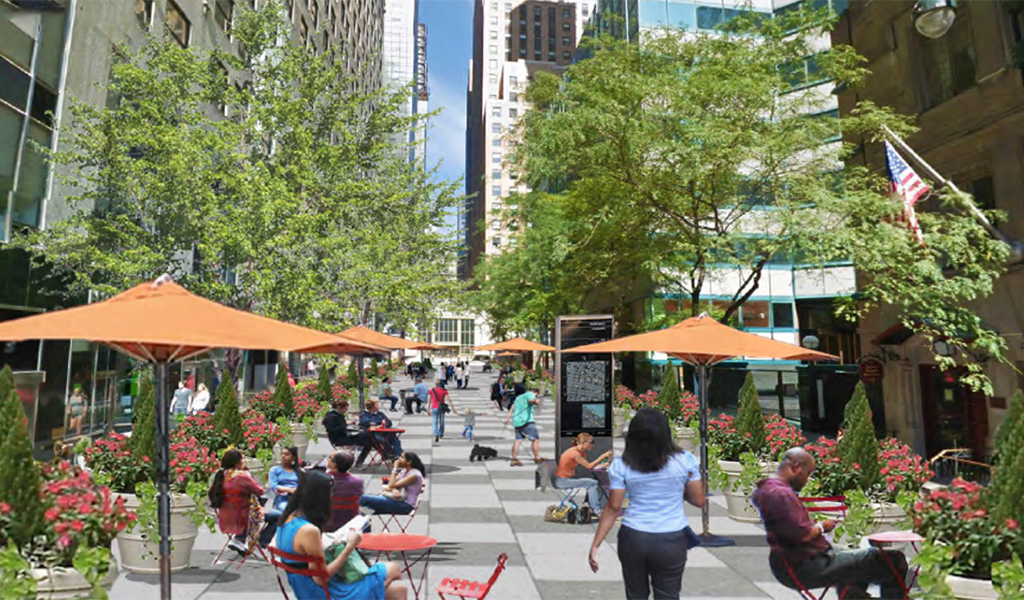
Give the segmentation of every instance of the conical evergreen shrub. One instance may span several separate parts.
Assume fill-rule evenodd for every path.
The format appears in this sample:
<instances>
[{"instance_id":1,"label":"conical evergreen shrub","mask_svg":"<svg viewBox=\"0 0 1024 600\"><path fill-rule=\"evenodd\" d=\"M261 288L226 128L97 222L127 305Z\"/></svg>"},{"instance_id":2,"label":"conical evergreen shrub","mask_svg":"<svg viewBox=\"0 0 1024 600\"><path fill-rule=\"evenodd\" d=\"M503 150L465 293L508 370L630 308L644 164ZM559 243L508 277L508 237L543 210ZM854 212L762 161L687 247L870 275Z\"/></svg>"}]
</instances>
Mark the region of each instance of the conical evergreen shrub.
<instances>
[{"instance_id":1,"label":"conical evergreen shrub","mask_svg":"<svg viewBox=\"0 0 1024 600\"><path fill-rule=\"evenodd\" d=\"M10 400L18 400L12 371L8 364L0 371L0 446L2 446L4 441L9 433L13 428L13 423L6 421L3 410L3 406Z\"/></svg>"},{"instance_id":2,"label":"conical evergreen shrub","mask_svg":"<svg viewBox=\"0 0 1024 600\"><path fill-rule=\"evenodd\" d=\"M875 484L879 476L879 444L875 434L871 410L863 383L859 381L851 399L846 406L844 413L844 434L837 447L837 453L844 467L851 473L859 473L858 481L860 489L867 490Z\"/></svg>"},{"instance_id":3,"label":"conical evergreen shrub","mask_svg":"<svg viewBox=\"0 0 1024 600\"><path fill-rule=\"evenodd\" d=\"M217 406L212 421L214 428L218 431L227 431L227 444L239 446L244 440L244 435L235 382L230 373L225 372L224 377L217 389Z\"/></svg>"},{"instance_id":4,"label":"conical evergreen shrub","mask_svg":"<svg viewBox=\"0 0 1024 600\"><path fill-rule=\"evenodd\" d=\"M676 366L670 363L666 366L666 371L658 397L658 402L673 425L681 416L680 395Z\"/></svg>"},{"instance_id":5,"label":"conical evergreen shrub","mask_svg":"<svg viewBox=\"0 0 1024 600\"><path fill-rule=\"evenodd\" d=\"M1024 505L1021 501L1024 496L1024 423L1024 394L1018 389L1011 398L1009 409L997 431L995 441L996 463L993 468L993 476L990 486L991 510L998 523L1006 519L1013 519L1024 523Z\"/></svg>"},{"instance_id":6,"label":"conical evergreen shrub","mask_svg":"<svg viewBox=\"0 0 1024 600\"><path fill-rule=\"evenodd\" d=\"M346 387L353 389L358 388L359 384L356 366L356 360L360 360L357 357L350 361L346 375Z\"/></svg>"},{"instance_id":7,"label":"conical evergreen shrub","mask_svg":"<svg viewBox=\"0 0 1024 600\"><path fill-rule=\"evenodd\" d=\"M994 464L999 465L1002 461L1002 455L1005 453L1012 456L1018 452L1024 440L1019 439L1024 431L1016 431L1024 413L1024 392L1018 389L1010 399L1008 410L996 431L993 439L994 457Z\"/></svg>"},{"instance_id":8,"label":"conical evergreen shrub","mask_svg":"<svg viewBox=\"0 0 1024 600\"><path fill-rule=\"evenodd\" d=\"M156 458L156 422L155 389L152 370L146 369L139 375L139 392L134 407L134 419L131 440L132 453L137 461L141 462L144 457L149 457L150 463L155 470Z\"/></svg>"},{"instance_id":9,"label":"conical evergreen shrub","mask_svg":"<svg viewBox=\"0 0 1024 600\"><path fill-rule=\"evenodd\" d=\"M333 391L330 379L329 370L326 365L322 365L318 376L317 391L317 395L320 401L330 404L333 400Z\"/></svg>"},{"instance_id":10,"label":"conical evergreen shrub","mask_svg":"<svg viewBox=\"0 0 1024 600\"><path fill-rule=\"evenodd\" d=\"M738 410L736 422L737 431L742 435L748 434L748 449L753 452L758 452L764 447L766 438L765 423L752 371L748 371L744 383L739 390L738 399Z\"/></svg>"},{"instance_id":11,"label":"conical evergreen shrub","mask_svg":"<svg viewBox=\"0 0 1024 600\"><path fill-rule=\"evenodd\" d=\"M18 547L25 547L31 540L41 519L39 498L41 479L39 468L33 457L33 450L28 434L26 416L21 403L11 384L6 399L0 406L0 423L11 424L0 447L0 503L5 503L11 506L9 537Z\"/></svg>"},{"instance_id":12,"label":"conical evergreen shrub","mask_svg":"<svg viewBox=\"0 0 1024 600\"><path fill-rule=\"evenodd\" d=\"M289 420L293 419L295 414L294 401L294 394L289 381L287 365L284 363L279 363L276 376L274 392L272 398L275 405L279 407L280 415Z\"/></svg>"}]
</instances>

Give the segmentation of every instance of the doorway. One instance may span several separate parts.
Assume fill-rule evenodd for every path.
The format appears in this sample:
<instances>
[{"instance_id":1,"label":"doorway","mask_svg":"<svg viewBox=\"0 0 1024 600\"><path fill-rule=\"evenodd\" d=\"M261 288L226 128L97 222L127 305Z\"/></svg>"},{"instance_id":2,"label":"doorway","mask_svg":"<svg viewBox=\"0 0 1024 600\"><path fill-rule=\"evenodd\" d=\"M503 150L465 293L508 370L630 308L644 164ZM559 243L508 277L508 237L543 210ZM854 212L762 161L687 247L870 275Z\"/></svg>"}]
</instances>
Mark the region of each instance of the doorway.
<instances>
[{"instance_id":1,"label":"doorway","mask_svg":"<svg viewBox=\"0 0 1024 600\"><path fill-rule=\"evenodd\" d=\"M947 448L965 448L971 451L973 460L987 462L987 444L989 432L986 396L980 392L976 392L959 382L966 370L960 368L942 372L936 365L921 365L922 411L924 418L926 453L929 459Z\"/></svg>"}]
</instances>

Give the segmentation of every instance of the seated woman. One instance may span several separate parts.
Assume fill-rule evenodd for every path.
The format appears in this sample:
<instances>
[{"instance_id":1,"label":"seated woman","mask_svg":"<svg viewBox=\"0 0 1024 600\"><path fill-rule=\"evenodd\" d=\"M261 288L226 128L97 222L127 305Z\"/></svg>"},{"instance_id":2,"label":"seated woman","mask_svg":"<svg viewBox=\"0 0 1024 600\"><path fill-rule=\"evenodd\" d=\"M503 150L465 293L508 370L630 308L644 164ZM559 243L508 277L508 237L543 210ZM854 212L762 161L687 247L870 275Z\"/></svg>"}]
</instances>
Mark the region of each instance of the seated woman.
<instances>
[{"instance_id":1,"label":"seated woman","mask_svg":"<svg viewBox=\"0 0 1024 600\"><path fill-rule=\"evenodd\" d=\"M402 447L397 435L393 433L378 434L372 432L378 428L392 428L392 422L384 413L379 410L379 403L377 399L369 398L365 404L365 410L360 414L359 423L362 428L370 432L383 449L385 453L384 460L392 460L402 453Z\"/></svg>"},{"instance_id":2,"label":"seated woman","mask_svg":"<svg viewBox=\"0 0 1024 600\"><path fill-rule=\"evenodd\" d=\"M330 519L324 528L324 531L333 532L360 514L358 499L363 496L364 488L364 483L362 479L349 473L355 459L352 453L345 451L330 454L327 462L328 474L332 477L334 484ZM351 502L342 502L342 500L351 500Z\"/></svg>"},{"instance_id":3,"label":"seated woman","mask_svg":"<svg viewBox=\"0 0 1024 600\"><path fill-rule=\"evenodd\" d=\"M364 495L360 500L360 505L371 510L376 514L396 514L403 515L411 513L423 488L425 475L425 468L417 454L410 452L405 452L397 460L388 482L384 487L381 495ZM403 495L405 499L396 499Z\"/></svg>"},{"instance_id":4,"label":"seated woman","mask_svg":"<svg viewBox=\"0 0 1024 600\"><path fill-rule=\"evenodd\" d=\"M596 479L575 477L575 471L578 464L589 470L603 463L610 462L614 452L609 450L593 461L589 461L586 457L586 453L593 448L594 438L590 434L581 433L573 439L573 446L565 451L560 458L554 481L554 486L559 489L567 489L582 488L587 490L588 503L592 510L601 511L604 507L605 501Z\"/></svg>"},{"instance_id":5,"label":"seated woman","mask_svg":"<svg viewBox=\"0 0 1024 600\"><path fill-rule=\"evenodd\" d=\"M401 571L398 565L392 562L378 562L370 567L365 577L357 581L344 581L342 568L363 537L359 532L352 532L343 551L335 558L326 564L326 571L330 578L326 583L330 594L330 598L325 598L323 587L324 582L312 576L288 573L287 577L295 596L304 600L406 600L408 590L400 581ZM301 476L299 485L282 516L276 539L276 546L284 552L313 557L326 557L320 530L329 520L333 483L331 477L319 471L308 471Z\"/></svg>"},{"instance_id":6,"label":"seated woman","mask_svg":"<svg viewBox=\"0 0 1024 600\"><path fill-rule=\"evenodd\" d=\"M362 468L364 461L372 446L369 433L362 431L354 431L349 429L347 418L347 413L349 406L349 401L342 399L335 399L332 405L332 409L327 413L322 421L332 446L339 448L345 446L357 446L363 448L355 464L355 468Z\"/></svg>"},{"instance_id":7,"label":"seated woman","mask_svg":"<svg viewBox=\"0 0 1024 600\"><path fill-rule=\"evenodd\" d=\"M390 401L390 409L392 412L396 411L399 398L393 394L393 391L391 385L391 381L389 377L384 377L380 386L380 392L379 396L380 400L386 400Z\"/></svg>"},{"instance_id":8,"label":"seated woman","mask_svg":"<svg viewBox=\"0 0 1024 600\"><path fill-rule=\"evenodd\" d=\"M237 450L232 449L225 452L221 462L221 468L215 475L208 494L211 506L218 509L218 520L220 532L233 536L228 545L237 552L247 555L250 544L248 538L256 536L256 531L249 531L250 515L253 511L260 512L260 520L266 520L267 524L260 533L258 542L262 547L266 547L273 538L276 527L277 514L264 515L259 501L252 502L264 494L264 490L245 469L242 453Z\"/></svg>"},{"instance_id":9,"label":"seated woman","mask_svg":"<svg viewBox=\"0 0 1024 600\"><path fill-rule=\"evenodd\" d=\"M301 462L299 458L298 451L294 445L282 449L280 457L280 464L273 467L270 471L268 478L268 491L274 492L273 509L279 515L283 512L287 505L298 484L299 473L301 469Z\"/></svg>"}]
</instances>

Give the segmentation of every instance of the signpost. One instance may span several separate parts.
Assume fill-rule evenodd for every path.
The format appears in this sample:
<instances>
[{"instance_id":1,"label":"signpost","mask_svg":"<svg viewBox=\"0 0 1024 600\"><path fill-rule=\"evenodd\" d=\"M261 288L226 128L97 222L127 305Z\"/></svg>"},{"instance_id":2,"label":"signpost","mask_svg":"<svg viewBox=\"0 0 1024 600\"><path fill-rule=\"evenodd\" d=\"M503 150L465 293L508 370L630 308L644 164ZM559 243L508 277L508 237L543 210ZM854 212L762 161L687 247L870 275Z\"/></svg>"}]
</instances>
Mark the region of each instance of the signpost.
<instances>
[{"instance_id":1,"label":"signpost","mask_svg":"<svg viewBox=\"0 0 1024 600\"><path fill-rule=\"evenodd\" d=\"M557 458L572 445L572 437L580 433L589 433L596 439L592 454L599 455L612 447L613 358L609 353L598 353L564 354L562 350L610 340L614 337L614 320L612 315L558 316L556 323L555 347L556 405L556 426L558 437L556 442Z\"/></svg>"}]
</instances>

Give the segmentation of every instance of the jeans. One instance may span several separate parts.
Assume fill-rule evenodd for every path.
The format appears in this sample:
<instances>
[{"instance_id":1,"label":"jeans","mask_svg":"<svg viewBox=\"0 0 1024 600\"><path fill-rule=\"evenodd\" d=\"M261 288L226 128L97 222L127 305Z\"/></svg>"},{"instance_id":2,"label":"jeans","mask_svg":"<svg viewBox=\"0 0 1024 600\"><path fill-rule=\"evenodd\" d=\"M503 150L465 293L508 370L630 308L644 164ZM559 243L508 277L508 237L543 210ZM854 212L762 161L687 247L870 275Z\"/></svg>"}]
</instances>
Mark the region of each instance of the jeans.
<instances>
[{"instance_id":1,"label":"jeans","mask_svg":"<svg viewBox=\"0 0 1024 600\"><path fill-rule=\"evenodd\" d=\"M383 448L387 456L384 458L396 457L402 454L402 447L399 438L394 434L374 434L374 438L382 449Z\"/></svg>"},{"instance_id":2,"label":"jeans","mask_svg":"<svg viewBox=\"0 0 1024 600\"><path fill-rule=\"evenodd\" d=\"M376 514L390 514L405 515L411 513L414 507L403 501L398 501L384 496L376 495L363 495L359 501L360 506L365 507L371 510Z\"/></svg>"},{"instance_id":3,"label":"jeans","mask_svg":"<svg viewBox=\"0 0 1024 600\"><path fill-rule=\"evenodd\" d=\"M441 438L444 434L444 417L445 413L443 408L431 409L434 431L434 435Z\"/></svg>"},{"instance_id":4,"label":"jeans","mask_svg":"<svg viewBox=\"0 0 1024 600\"><path fill-rule=\"evenodd\" d=\"M561 490L572 489L585 489L586 491L589 505L592 509L603 510L605 501L597 480L586 478L568 478L556 477L554 481L554 487Z\"/></svg>"},{"instance_id":5,"label":"jeans","mask_svg":"<svg viewBox=\"0 0 1024 600\"><path fill-rule=\"evenodd\" d=\"M457 389L461 389L463 386L463 379L459 378L457 380Z\"/></svg>"},{"instance_id":6,"label":"jeans","mask_svg":"<svg viewBox=\"0 0 1024 600\"><path fill-rule=\"evenodd\" d=\"M467 438L471 440L473 439L473 426L465 426L462 435L462 437Z\"/></svg>"},{"instance_id":7,"label":"jeans","mask_svg":"<svg viewBox=\"0 0 1024 600\"><path fill-rule=\"evenodd\" d=\"M380 400L388 400L391 402L390 409L391 411L395 411L399 400L398 396L380 396Z\"/></svg>"},{"instance_id":8,"label":"jeans","mask_svg":"<svg viewBox=\"0 0 1024 600\"><path fill-rule=\"evenodd\" d=\"M905 581L908 568L906 557L902 552L893 550L881 550L877 548L867 548L847 551L830 551L798 561L792 559L789 564L799 582L809 589L819 588L832 585L837 587L837 591L845 586L848 592L842 596L853 598L867 598L866 588L870 583L881 584L881 598L903 598L903 590L883 552ZM788 587L796 589L796 584L789 575L782 558L774 553L770 557L770 565L773 574L779 582Z\"/></svg>"},{"instance_id":9,"label":"jeans","mask_svg":"<svg viewBox=\"0 0 1024 600\"><path fill-rule=\"evenodd\" d=\"M682 577L687 558L688 542L685 530L665 533L650 533L638 531L622 525L618 534L618 556L620 560L627 600L647 600L653 587L653 599L658 600L679 600Z\"/></svg>"}]
</instances>

